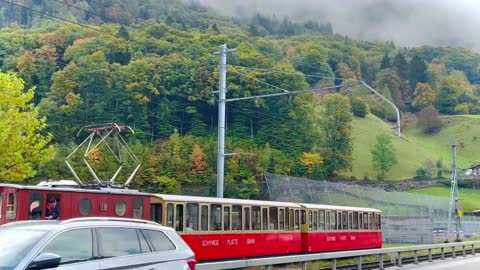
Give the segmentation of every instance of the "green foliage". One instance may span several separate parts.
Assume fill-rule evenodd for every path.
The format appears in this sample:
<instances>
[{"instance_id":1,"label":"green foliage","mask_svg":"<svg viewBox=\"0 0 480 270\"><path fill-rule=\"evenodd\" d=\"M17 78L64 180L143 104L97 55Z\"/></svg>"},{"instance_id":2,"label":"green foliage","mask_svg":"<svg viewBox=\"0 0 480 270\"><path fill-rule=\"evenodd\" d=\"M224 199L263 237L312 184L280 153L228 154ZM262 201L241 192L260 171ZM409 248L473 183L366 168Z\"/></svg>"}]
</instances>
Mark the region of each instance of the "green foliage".
<instances>
[{"instance_id":1,"label":"green foliage","mask_svg":"<svg viewBox=\"0 0 480 270\"><path fill-rule=\"evenodd\" d=\"M20 182L36 174L34 167L37 164L41 164L47 162L53 158L55 154L55 147L48 145L52 138L52 134L41 134L46 125L46 118L39 117L39 110L32 102L34 95L34 88L30 89L24 92L24 81L19 78L13 73L0 73L0 115L0 137L2 138L0 142L0 181L9 181Z\"/></svg>"},{"instance_id":2,"label":"green foliage","mask_svg":"<svg viewBox=\"0 0 480 270\"><path fill-rule=\"evenodd\" d=\"M165 176L154 176L151 183L148 188L148 192L154 193L175 194L180 194L181 192L181 186L179 182L172 178Z\"/></svg>"},{"instance_id":3,"label":"green foliage","mask_svg":"<svg viewBox=\"0 0 480 270\"><path fill-rule=\"evenodd\" d=\"M322 166L325 176L331 176L340 172L351 168L352 156L352 126L351 128L352 117L350 103L347 97L336 94L331 94L324 97L321 104L322 106L319 116L319 121L318 125L321 135L318 145L320 149L323 160L323 164Z\"/></svg>"},{"instance_id":4,"label":"green foliage","mask_svg":"<svg viewBox=\"0 0 480 270\"><path fill-rule=\"evenodd\" d=\"M449 114L453 114L457 105L466 101L471 101L471 98L473 90L471 86L464 73L460 71L453 71L448 76L444 78L441 84L436 104L440 112Z\"/></svg>"},{"instance_id":5,"label":"green foliage","mask_svg":"<svg viewBox=\"0 0 480 270\"><path fill-rule=\"evenodd\" d=\"M418 82L419 83L423 83L427 82L427 68L426 64L419 56L415 55L412 59L409 64L409 74L408 78L410 86L410 89L414 90Z\"/></svg>"},{"instance_id":6,"label":"green foliage","mask_svg":"<svg viewBox=\"0 0 480 270\"><path fill-rule=\"evenodd\" d=\"M397 159L394 146L393 146L390 135L385 134L381 134L376 136L376 142L371 149L372 159L373 166L379 171L379 176L378 176L380 180L384 180L386 172L387 172L398 162Z\"/></svg>"},{"instance_id":7,"label":"green foliage","mask_svg":"<svg viewBox=\"0 0 480 270\"><path fill-rule=\"evenodd\" d=\"M414 96L414 98L412 104L415 108L420 109L424 108L430 105L434 102L436 98L436 94L429 84L427 83L418 83L415 89Z\"/></svg>"},{"instance_id":8,"label":"green foliage","mask_svg":"<svg viewBox=\"0 0 480 270\"><path fill-rule=\"evenodd\" d=\"M364 118L368 113L369 110L368 107L367 103L360 97L356 97L352 99L351 98L351 103L352 113L356 116Z\"/></svg>"}]
</instances>

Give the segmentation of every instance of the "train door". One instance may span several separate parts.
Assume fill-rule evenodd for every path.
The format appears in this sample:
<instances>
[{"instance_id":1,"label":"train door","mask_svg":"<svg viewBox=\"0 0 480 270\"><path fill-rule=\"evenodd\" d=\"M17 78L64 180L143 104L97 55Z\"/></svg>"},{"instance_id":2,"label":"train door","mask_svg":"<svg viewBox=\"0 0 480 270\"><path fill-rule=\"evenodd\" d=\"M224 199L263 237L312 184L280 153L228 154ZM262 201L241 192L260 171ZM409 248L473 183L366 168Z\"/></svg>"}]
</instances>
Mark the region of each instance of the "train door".
<instances>
[{"instance_id":1,"label":"train door","mask_svg":"<svg viewBox=\"0 0 480 270\"><path fill-rule=\"evenodd\" d=\"M3 224L17 220L18 203L17 196L17 189L13 188L5 188L1 189L0 187L0 224Z\"/></svg>"},{"instance_id":2,"label":"train door","mask_svg":"<svg viewBox=\"0 0 480 270\"><path fill-rule=\"evenodd\" d=\"M158 223L161 224L165 225L163 222L163 203L152 203L150 206L150 220Z\"/></svg>"},{"instance_id":3,"label":"train door","mask_svg":"<svg viewBox=\"0 0 480 270\"><path fill-rule=\"evenodd\" d=\"M43 202L44 202L43 198L43 194L39 192L31 192L30 195L29 202L28 215L28 219L31 220L41 220L44 216L44 211Z\"/></svg>"}]
</instances>

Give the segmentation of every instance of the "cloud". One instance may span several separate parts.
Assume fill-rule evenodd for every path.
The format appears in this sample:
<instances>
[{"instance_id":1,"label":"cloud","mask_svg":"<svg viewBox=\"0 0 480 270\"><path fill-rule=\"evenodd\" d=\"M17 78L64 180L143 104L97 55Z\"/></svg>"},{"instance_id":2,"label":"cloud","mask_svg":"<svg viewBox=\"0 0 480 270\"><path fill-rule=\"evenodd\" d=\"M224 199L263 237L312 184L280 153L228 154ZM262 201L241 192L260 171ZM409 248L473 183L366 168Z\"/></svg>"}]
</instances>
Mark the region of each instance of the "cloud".
<instances>
[{"instance_id":1,"label":"cloud","mask_svg":"<svg viewBox=\"0 0 480 270\"><path fill-rule=\"evenodd\" d=\"M248 17L258 13L280 17L286 16L296 21L316 20L323 23L328 22L332 23L335 33L347 35L357 39L374 40L393 40L397 45L408 46L434 45L439 46L459 46L480 50L480 39L477 34L480 23L480 1L472 0L197 0L225 15Z\"/></svg>"}]
</instances>

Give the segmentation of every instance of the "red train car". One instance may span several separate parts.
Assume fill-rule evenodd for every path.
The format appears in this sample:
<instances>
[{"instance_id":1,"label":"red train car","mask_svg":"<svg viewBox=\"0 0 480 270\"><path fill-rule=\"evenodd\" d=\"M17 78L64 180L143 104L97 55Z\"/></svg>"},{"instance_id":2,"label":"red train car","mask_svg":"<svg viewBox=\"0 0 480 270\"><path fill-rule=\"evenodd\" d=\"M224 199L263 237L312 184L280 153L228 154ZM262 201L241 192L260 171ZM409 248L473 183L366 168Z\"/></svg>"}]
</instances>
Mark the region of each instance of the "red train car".
<instances>
[{"instance_id":1,"label":"red train car","mask_svg":"<svg viewBox=\"0 0 480 270\"><path fill-rule=\"evenodd\" d=\"M380 211L376 209L322 205L260 201L153 194L151 203L151 217L154 221L173 228L177 230L194 251L198 260L214 260L244 257L274 255L373 248L379 248L382 244L382 237L380 225Z\"/></svg>"},{"instance_id":2,"label":"red train car","mask_svg":"<svg viewBox=\"0 0 480 270\"><path fill-rule=\"evenodd\" d=\"M101 189L81 189L71 185L58 187L44 186L27 186L8 184L0 184L0 224L21 220L32 220L45 219L48 202L51 198L55 198L57 210L59 214L60 219L68 219L77 217L94 216L123 217L143 219L150 219L150 195L133 190L109 188Z\"/></svg>"}]
</instances>

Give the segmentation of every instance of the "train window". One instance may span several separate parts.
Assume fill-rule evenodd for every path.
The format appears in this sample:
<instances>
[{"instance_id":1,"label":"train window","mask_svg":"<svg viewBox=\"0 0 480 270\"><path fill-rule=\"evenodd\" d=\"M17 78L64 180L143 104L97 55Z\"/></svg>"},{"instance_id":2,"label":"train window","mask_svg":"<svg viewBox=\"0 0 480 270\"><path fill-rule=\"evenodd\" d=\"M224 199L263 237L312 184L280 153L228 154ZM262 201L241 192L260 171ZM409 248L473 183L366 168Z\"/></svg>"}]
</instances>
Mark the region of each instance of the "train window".
<instances>
[{"instance_id":1,"label":"train window","mask_svg":"<svg viewBox=\"0 0 480 270\"><path fill-rule=\"evenodd\" d=\"M184 216L184 205L182 204L178 204L176 205L175 220L175 230L178 231L182 231L184 230L183 226Z\"/></svg>"},{"instance_id":2,"label":"train window","mask_svg":"<svg viewBox=\"0 0 480 270\"><path fill-rule=\"evenodd\" d=\"M208 231L208 218L209 214L208 213L208 205L202 205L201 208L201 230L204 231Z\"/></svg>"},{"instance_id":3,"label":"train window","mask_svg":"<svg viewBox=\"0 0 480 270\"><path fill-rule=\"evenodd\" d=\"M283 209L279 209L279 230L284 230L285 228L285 210Z\"/></svg>"},{"instance_id":4,"label":"train window","mask_svg":"<svg viewBox=\"0 0 480 270\"><path fill-rule=\"evenodd\" d=\"M261 228L261 210L259 206L253 206L252 209L252 229L255 230L260 230Z\"/></svg>"},{"instance_id":5,"label":"train window","mask_svg":"<svg viewBox=\"0 0 480 270\"><path fill-rule=\"evenodd\" d=\"M294 210L292 209L290 209L289 220L290 227L290 231L293 231L294 229Z\"/></svg>"},{"instance_id":6,"label":"train window","mask_svg":"<svg viewBox=\"0 0 480 270\"><path fill-rule=\"evenodd\" d=\"M290 217L289 212L290 212L289 208L286 208L285 211L285 230L289 231L288 230L290 229L289 225L290 227L289 223L290 225Z\"/></svg>"},{"instance_id":7,"label":"train window","mask_svg":"<svg viewBox=\"0 0 480 270\"><path fill-rule=\"evenodd\" d=\"M335 230L336 228L336 224L337 218L336 213L335 211L331 211L330 214L330 228L331 230Z\"/></svg>"},{"instance_id":8,"label":"train window","mask_svg":"<svg viewBox=\"0 0 480 270\"><path fill-rule=\"evenodd\" d=\"M124 216L126 212L127 207L125 202L122 200L118 200L115 206L115 212L117 216Z\"/></svg>"},{"instance_id":9,"label":"train window","mask_svg":"<svg viewBox=\"0 0 480 270\"><path fill-rule=\"evenodd\" d=\"M218 231L222 229L222 209L220 204L213 204L211 205L210 227L211 231Z\"/></svg>"},{"instance_id":10,"label":"train window","mask_svg":"<svg viewBox=\"0 0 480 270\"><path fill-rule=\"evenodd\" d=\"M41 219L42 213L42 207L41 202L43 201L42 196L42 194L38 192L32 192L30 195L29 214L29 219L32 220L37 220Z\"/></svg>"},{"instance_id":11,"label":"train window","mask_svg":"<svg viewBox=\"0 0 480 270\"><path fill-rule=\"evenodd\" d=\"M372 230L377 230L377 216L374 212L372 215Z\"/></svg>"},{"instance_id":12,"label":"train window","mask_svg":"<svg viewBox=\"0 0 480 270\"><path fill-rule=\"evenodd\" d=\"M240 205L233 205L232 208L232 230L242 230L242 206Z\"/></svg>"},{"instance_id":13,"label":"train window","mask_svg":"<svg viewBox=\"0 0 480 270\"><path fill-rule=\"evenodd\" d=\"M319 213L319 230L325 230L325 212L324 210L320 210Z\"/></svg>"},{"instance_id":14,"label":"train window","mask_svg":"<svg viewBox=\"0 0 480 270\"><path fill-rule=\"evenodd\" d=\"M315 210L313 213L314 214L313 217L313 230L318 230L318 211Z\"/></svg>"},{"instance_id":15,"label":"train window","mask_svg":"<svg viewBox=\"0 0 480 270\"><path fill-rule=\"evenodd\" d=\"M268 230L268 208L262 208L262 230Z\"/></svg>"},{"instance_id":16,"label":"train window","mask_svg":"<svg viewBox=\"0 0 480 270\"><path fill-rule=\"evenodd\" d=\"M224 231L229 231L230 229L230 206L224 206L223 209L223 213L224 227Z\"/></svg>"},{"instance_id":17,"label":"train window","mask_svg":"<svg viewBox=\"0 0 480 270\"><path fill-rule=\"evenodd\" d=\"M313 217L312 210L308 210L308 229L310 232L313 228Z\"/></svg>"},{"instance_id":18,"label":"train window","mask_svg":"<svg viewBox=\"0 0 480 270\"><path fill-rule=\"evenodd\" d=\"M244 230L250 230L250 207L244 207Z\"/></svg>"},{"instance_id":19,"label":"train window","mask_svg":"<svg viewBox=\"0 0 480 270\"><path fill-rule=\"evenodd\" d=\"M300 212L299 210L295 210L295 230L299 230L300 228Z\"/></svg>"},{"instance_id":20,"label":"train window","mask_svg":"<svg viewBox=\"0 0 480 270\"><path fill-rule=\"evenodd\" d=\"M143 198L142 198L137 197L133 199L133 218L138 219L142 219L143 215Z\"/></svg>"},{"instance_id":21,"label":"train window","mask_svg":"<svg viewBox=\"0 0 480 270\"><path fill-rule=\"evenodd\" d=\"M151 220L158 223L162 224L162 204L157 203L155 204L151 204L150 208Z\"/></svg>"},{"instance_id":22,"label":"train window","mask_svg":"<svg viewBox=\"0 0 480 270\"><path fill-rule=\"evenodd\" d=\"M378 218L377 223L378 221L378 228L377 226L378 230L381 230L382 227L381 222L381 214L378 214Z\"/></svg>"},{"instance_id":23,"label":"train window","mask_svg":"<svg viewBox=\"0 0 480 270\"><path fill-rule=\"evenodd\" d=\"M348 230L348 213L344 211L343 213L342 211L342 229L344 230Z\"/></svg>"},{"instance_id":24,"label":"train window","mask_svg":"<svg viewBox=\"0 0 480 270\"><path fill-rule=\"evenodd\" d=\"M367 213L363 213L363 229L367 230L368 228L368 215Z\"/></svg>"},{"instance_id":25,"label":"train window","mask_svg":"<svg viewBox=\"0 0 480 270\"><path fill-rule=\"evenodd\" d=\"M352 212L349 212L348 215L348 228L350 231L353 227L352 226L352 219L353 215Z\"/></svg>"},{"instance_id":26,"label":"train window","mask_svg":"<svg viewBox=\"0 0 480 270\"><path fill-rule=\"evenodd\" d=\"M368 213L368 229L371 230L372 230L372 222L373 224L372 219L372 213Z\"/></svg>"},{"instance_id":27,"label":"train window","mask_svg":"<svg viewBox=\"0 0 480 270\"><path fill-rule=\"evenodd\" d=\"M276 207L270 207L269 214L269 230L278 230L278 208Z\"/></svg>"},{"instance_id":28,"label":"train window","mask_svg":"<svg viewBox=\"0 0 480 270\"><path fill-rule=\"evenodd\" d=\"M2 216L3 211L2 213L3 198L3 195L4 194L0 193L0 219Z\"/></svg>"},{"instance_id":29,"label":"train window","mask_svg":"<svg viewBox=\"0 0 480 270\"><path fill-rule=\"evenodd\" d=\"M305 210L301 210L301 224L306 224L307 221L306 212Z\"/></svg>"},{"instance_id":30,"label":"train window","mask_svg":"<svg viewBox=\"0 0 480 270\"><path fill-rule=\"evenodd\" d=\"M198 231L199 211L199 207L198 203L187 203L186 206L186 231Z\"/></svg>"},{"instance_id":31,"label":"train window","mask_svg":"<svg viewBox=\"0 0 480 270\"><path fill-rule=\"evenodd\" d=\"M340 211L337 211L337 230L341 230L342 228L342 216Z\"/></svg>"},{"instance_id":32,"label":"train window","mask_svg":"<svg viewBox=\"0 0 480 270\"><path fill-rule=\"evenodd\" d=\"M85 198L81 198L79 202L79 211L80 215L84 216L88 216L91 212L92 208L92 204L90 200L91 199Z\"/></svg>"},{"instance_id":33,"label":"train window","mask_svg":"<svg viewBox=\"0 0 480 270\"><path fill-rule=\"evenodd\" d=\"M174 228L174 207L172 203L169 203L167 206L167 226L173 228Z\"/></svg>"},{"instance_id":34,"label":"train window","mask_svg":"<svg viewBox=\"0 0 480 270\"><path fill-rule=\"evenodd\" d=\"M330 230L330 217L331 219L330 211L326 211L325 214L326 221L325 224L326 224L325 227L326 230Z\"/></svg>"},{"instance_id":35,"label":"train window","mask_svg":"<svg viewBox=\"0 0 480 270\"><path fill-rule=\"evenodd\" d=\"M353 212L353 225L352 229L353 229L357 230L358 228L358 212Z\"/></svg>"},{"instance_id":36,"label":"train window","mask_svg":"<svg viewBox=\"0 0 480 270\"><path fill-rule=\"evenodd\" d=\"M12 193L9 193L7 197L6 215L6 219L15 219L16 217L16 210L17 206L16 201L16 194Z\"/></svg>"},{"instance_id":37,"label":"train window","mask_svg":"<svg viewBox=\"0 0 480 270\"><path fill-rule=\"evenodd\" d=\"M359 213L358 215L359 219L359 229L362 230L363 228L363 213Z\"/></svg>"}]
</instances>

